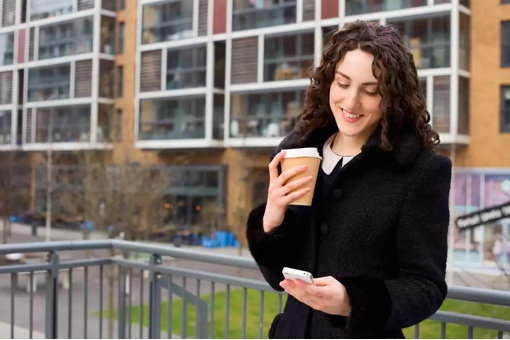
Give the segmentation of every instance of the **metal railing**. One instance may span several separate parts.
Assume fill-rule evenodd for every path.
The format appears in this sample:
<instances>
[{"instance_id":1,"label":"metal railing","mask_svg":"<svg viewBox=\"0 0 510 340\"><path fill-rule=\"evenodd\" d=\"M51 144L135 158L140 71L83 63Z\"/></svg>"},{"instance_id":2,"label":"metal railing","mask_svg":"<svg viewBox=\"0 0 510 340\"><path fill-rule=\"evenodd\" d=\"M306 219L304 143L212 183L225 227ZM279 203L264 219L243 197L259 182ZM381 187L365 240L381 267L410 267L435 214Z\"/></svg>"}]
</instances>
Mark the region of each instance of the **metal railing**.
<instances>
[{"instance_id":1,"label":"metal railing","mask_svg":"<svg viewBox=\"0 0 510 340\"><path fill-rule=\"evenodd\" d=\"M114 240L12 244L0 246L0 255L9 255L0 270L0 302L0 333L7 333L11 337L32 338L38 334L47 338L65 337L70 338L145 338L177 337L216 338L265 338L270 322L276 313L281 312L286 298L285 293L274 292L263 280L254 261L248 258L216 254L166 246ZM486 317L442 311L438 311L431 319L439 324L439 334L423 336L447 337L451 324L463 327L467 338L475 338L479 329L492 330L496 338L505 338L510 332L510 312L499 318ZM448 299L481 303L510 311L510 292L451 286ZM423 325L414 326L414 337L419 338ZM44 292L38 291L40 277L45 279ZM28 333L17 334L21 328ZM26 286L20 284L24 279Z\"/></svg>"}]
</instances>

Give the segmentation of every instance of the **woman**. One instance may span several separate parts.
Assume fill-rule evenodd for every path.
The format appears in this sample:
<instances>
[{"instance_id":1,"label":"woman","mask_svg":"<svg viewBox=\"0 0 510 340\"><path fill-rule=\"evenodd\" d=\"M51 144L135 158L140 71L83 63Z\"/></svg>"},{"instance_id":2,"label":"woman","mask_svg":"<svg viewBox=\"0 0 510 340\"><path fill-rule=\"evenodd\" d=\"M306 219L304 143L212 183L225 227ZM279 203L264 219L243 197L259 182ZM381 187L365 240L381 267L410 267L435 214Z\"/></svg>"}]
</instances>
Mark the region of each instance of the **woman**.
<instances>
[{"instance_id":1,"label":"woman","mask_svg":"<svg viewBox=\"0 0 510 340\"><path fill-rule=\"evenodd\" d=\"M276 316L269 330L269 338L403 338L402 329L418 323L435 313L447 295L445 278L449 216L448 200L451 176L451 162L445 157L436 154L431 151L439 142L439 135L432 130L412 55L406 49L398 30L394 27L358 21L334 33L323 52L321 64L313 71L304 106L295 130L281 142L269 165L270 181L267 202L250 213L247 225L247 236L250 250L271 288L288 291L289 297L283 313ZM308 191L306 185L310 178L285 184L288 179L303 170L296 167L280 174L278 165L285 155L281 150L302 147L317 147L323 158L312 207L289 206L290 202ZM281 270L285 266L311 272L315 279L315 287L300 281L284 280ZM287 194L298 186L300 190Z\"/></svg>"}]
</instances>

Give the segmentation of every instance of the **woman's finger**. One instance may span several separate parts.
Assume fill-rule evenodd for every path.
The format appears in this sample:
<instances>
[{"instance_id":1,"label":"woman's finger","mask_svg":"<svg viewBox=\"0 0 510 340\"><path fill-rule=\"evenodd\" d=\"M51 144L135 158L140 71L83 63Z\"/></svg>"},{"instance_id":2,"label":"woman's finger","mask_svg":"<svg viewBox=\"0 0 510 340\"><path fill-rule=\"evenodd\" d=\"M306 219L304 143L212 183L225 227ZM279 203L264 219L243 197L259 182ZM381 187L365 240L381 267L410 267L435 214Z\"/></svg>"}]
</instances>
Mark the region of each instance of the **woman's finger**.
<instances>
[{"instance_id":1,"label":"woman's finger","mask_svg":"<svg viewBox=\"0 0 510 340\"><path fill-rule=\"evenodd\" d=\"M269 172L270 182L275 181L278 179L278 166L285 156L285 151L280 151L273 159L269 164L268 169L269 167Z\"/></svg>"}]
</instances>

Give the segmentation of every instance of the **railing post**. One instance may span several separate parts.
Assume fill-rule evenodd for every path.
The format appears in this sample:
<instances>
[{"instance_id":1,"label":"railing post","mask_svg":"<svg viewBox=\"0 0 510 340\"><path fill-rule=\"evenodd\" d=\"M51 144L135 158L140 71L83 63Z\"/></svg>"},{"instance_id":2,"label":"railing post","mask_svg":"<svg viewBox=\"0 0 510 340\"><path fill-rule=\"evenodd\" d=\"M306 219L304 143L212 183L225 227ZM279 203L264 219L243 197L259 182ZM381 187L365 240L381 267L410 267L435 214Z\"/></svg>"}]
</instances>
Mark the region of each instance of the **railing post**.
<instances>
[{"instance_id":1,"label":"railing post","mask_svg":"<svg viewBox=\"0 0 510 340\"><path fill-rule=\"evenodd\" d=\"M45 337L48 339L58 339L58 285L59 263L59 257L57 253L52 251L48 253L48 262L50 263L51 267L46 274L47 278L46 281L46 303L45 326Z\"/></svg>"},{"instance_id":2,"label":"railing post","mask_svg":"<svg viewBox=\"0 0 510 340\"><path fill-rule=\"evenodd\" d=\"M118 339L125 339L126 321L126 311L125 288L124 282L125 278L125 274L124 267L118 266L119 275L118 276L118 334Z\"/></svg>"},{"instance_id":3,"label":"railing post","mask_svg":"<svg viewBox=\"0 0 510 340\"><path fill-rule=\"evenodd\" d=\"M159 339L161 330L161 277L160 273L156 271L156 266L162 264L162 260L161 256L157 254L153 254L151 257L150 268L149 308L149 338L152 339L156 338Z\"/></svg>"}]
</instances>

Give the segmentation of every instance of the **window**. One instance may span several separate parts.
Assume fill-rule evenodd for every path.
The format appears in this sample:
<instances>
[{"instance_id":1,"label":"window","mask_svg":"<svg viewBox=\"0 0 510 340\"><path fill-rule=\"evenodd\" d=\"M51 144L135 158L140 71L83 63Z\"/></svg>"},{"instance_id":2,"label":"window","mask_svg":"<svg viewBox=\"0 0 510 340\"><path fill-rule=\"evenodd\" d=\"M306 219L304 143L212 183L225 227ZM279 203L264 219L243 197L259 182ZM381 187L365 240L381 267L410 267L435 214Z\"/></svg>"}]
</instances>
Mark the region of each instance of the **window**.
<instances>
[{"instance_id":1,"label":"window","mask_svg":"<svg viewBox=\"0 0 510 340\"><path fill-rule=\"evenodd\" d=\"M243 94L232 94L231 101L231 113L230 134L232 138L253 137L281 137L291 132L295 125L298 116L301 110L305 91L301 89L297 89L292 91Z\"/></svg>"},{"instance_id":2,"label":"window","mask_svg":"<svg viewBox=\"0 0 510 340\"><path fill-rule=\"evenodd\" d=\"M124 52L124 48L125 30L125 24L126 23L122 22L120 23L119 24L119 46L118 50L119 54L123 54Z\"/></svg>"},{"instance_id":3,"label":"window","mask_svg":"<svg viewBox=\"0 0 510 340\"><path fill-rule=\"evenodd\" d=\"M503 5L506 4L510 4L510 0L501 0L501 4Z\"/></svg>"},{"instance_id":4,"label":"window","mask_svg":"<svg viewBox=\"0 0 510 340\"><path fill-rule=\"evenodd\" d=\"M142 17L143 35L142 40L144 45L158 42L178 40L193 37L193 1L187 0L175 0L170 2L145 5L143 7L143 19Z\"/></svg>"},{"instance_id":5,"label":"window","mask_svg":"<svg viewBox=\"0 0 510 340\"><path fill-rule=\"evenodd\" d=\"M388 22L398 27L403 34L409 49L413 55L416 67L424 69L431 68L450 67L450 16L443 16L431 18L421 18L403 21Z\"/></svg>"},{"instance_id":6,"label":"window","mask_svg":"<svg viewBox=\"0 0 510 340\"><path fill-rule=\"evenodd\" d=\"M111 17L103 16L101 18L101 41L100 45L101 49L101 53L109 54L110 55L115 55L115 19Z\"/></svg>"},{"instance_id":7,"label":"window","mask_svg":"<svg viewBox=\"0 0 510 340\"><path fill-rule=\"evenodd\" d=\"M510 85L506 85L508 86L501 86L501 110L500 127L500 131L503 133L510 133Z\"/></svg>"},{"instance_id":8,"label":"window","mask_svg":"<svg viewBox=\"0 0 510 340\"><path fill-rule=\"evenodd\" d=\"M70 64L63 64L54 66L34 68L29 70L28 85L28 101L32 102L35 101L42 101L66 99L70 97Z\"/></svg>"},{"instance_id":9,"label":"window","mask_svg":"<svg viewBox=\"0 0 510 340\"><path fill-rule=\"evenodd\" d=\"M297 0L275 0L271 1L255 0L237 0L233 2L232 30L236 31L275 26L288 24L296 22Z\"/></svg>"},{"instance_id":10,"label":"window","mask_svg":"<svg viewBox=\"0 0 510 340\"><path fill-rule=\"evenodd\" d=\"M468 8L470 8L470 0L460 0L460 5L462 5Z\"/></svg>"},{"instance_id":11,"label":"window","mask_svg":"<svg viewBox=\"0 0 510 340\"><path fill-rule=\"evenodd\" d=\"M471 32L470 25L470 17L462 12L459 12L459 33L460 31L459 38L459 65L460 69L466 70L470 71L470 30Z\"/></svg>"},{"instance_id":12,"label":"window","mask_svg":"<svg viewBox=\"0 0 510 340\"><path fill-rule=\"evenodd\" d=\"M125 10L126 6L126 1L124 0L119 0L119 10Z\"/></svg>"},{"instance_id":13,"label":"window","mask_svg":"<svg viewBox=\"0 0 510 340\"><path fill-rule=\"evenodd\" d=\"M13 64L14 60L14 33L6 33L4 34L0 34L0 66L11 65Z\"/></svg>"},{"instance_id":14,"label":"window","mask_svg":"<svg viewBox=\"0 0 510 340\"><path fill-rule=\"evenodd\" d=\"M167 55L167 72L166 89L169 90L187 88L205 87L206 83L206 78L207 48L204 44L203 46L184 48L176 50L174 49L168 50Z\"/></svg>"},{"instance_id":15,"label":"window","mask_svg":"<svg viewBox=\"0 0 510 340\"><path fill-rule=\"evenodd\" d=\"M11 142L11 118L12 114L11 111L0 111L0 144L10 144Z\"/></svg>"},{"instance_id":16,"label":"window","mask_svg":"<svg viewBox=\"0 0 510 340\"><path fill-rule=\"evenodd\" d=\"M116 112L114 123L114 137L116 142L121 142L122 140L122 128L123 112L121 109L117 109Z\"/></svg>"},{"instance_id":17,"label":"window","mask_svg":"<svg viewBox=\"0 0 510 340\"><path fill-rule=\"evenodd\" d=\"M39 39L39 59L46 59L93 52L92 51L93 31L93 17L87 17L65 22L43 26L40 28Z\"/></svg>"},{"instance_id":18,"label":"window","mask_svg":"<svg viewBox=\"0 0 510 340\"><path fill-rule=\"evenodd\" d=\"M510 67L510 21L505 21L507 22L502 22L501 27L501 66L504 67Z\"/></svg>"},{"instance_id":19,"label":"window","mask_svg":"<svg viewBox=\"0 0 510 340\"><path fill-rule=\"evenodd\" d=\"M51 0L31 0L31 16L30 20L32 21L54 17L62 15L73 12L73 6L74 0L61 0L57 1Z\"/></svg>"},{"instance_id":20,"label":"window","mask_svg":"<svg viewBox=\"0 0 510 340\"><path fill-rule=\"evenodd\" d=\"M205 97L201 96L199 97L186 97L167 99L153 99L141 100L139 140L165 140L194 139L205 138Z\"/></svg>"},{"instance_id":21,"label":"window","mask_svg":"<svg viewBox=\"0 0 510 340\"><path fill-rule=\"evenodd\" d=\"M469 105L470 99L470 84L469 79L461 76L459 78L459 96L458 101L459 99L458 108L458 133L461 134L468 135L470 128L469 122L470 118L470 109Z\"/></svg>"},{"instance_id":22,"label":"window","mask_svg":"<svg viewBox=\"0 0 510 340\"><path fill-rule=\"evenodd\" d=\"M116 4L117 0L102 0L102 9L105 9L111 11L116 11Z\"/></svg>"},{"instance_id":23,"label":"window","mask_svg":"<svg viewBox=\"0 0 510 340\"><path fill-rule=\"evenodd\" d=\"M49 108L41 108L37 109L36 117L36 142L40 143L79 142L90 142L90 105L81 105L79 106L64 106Z\"/></svg>"},{"instance_id":24,"label":"window","mask_svg":"<svg viewBox=\"0 0 510 340\"><path fill-rule=\"evenodd\" d=\"M169 167L161 167L156 170L165 178L169 178L172 183L163 191L166 193L163 199L162 209L164 210L162 223L175 225L180 228L194 228L203 233L209 233L211 229L218 228L221 224L225 223L226 215L226 189L225 185L226 181L226 168L222 166L171 166Z\"/></svg>"},{"instance_id":25,"label":"window","mask_svg":"<svg viewBox=\"0 0 510 340\"><path fill-rule=\"evenodd\" d=\"M307 78L309 69L313 65L314 55L314 32L305 33L266 38L264 45L264 81L276 81L283 80Z\"/></svg>"},{"instance_id":26,"label":"window","mask_svg":"<svg viewBox=\"0 0 510 340\"><path fill-rule=\"evenodd\" d=\"M118 66L117 69L117 97L123 97L123 81L124 77L123 66Z\"/></svg>"},{"instance_id":27,"label":"window","mask_svg":"<svg viewBox=\"0 0 510 340\"><path fill-rule=\"evenodd\" d=\"M397 10L402 9L414 7L425 6L427 5L427 0L415 0L411 1L407 0L381 0L369 1L349 0L345 0L346 11L346 15L356 15L368 13Z\"/></svg>"},{"instance_id":28,"label":"window","mask_svg":"<svg viewBox=\"0 0 510 340\"><path fill-rule=\"evenodd\" d=\"M440 133L450 133L450 76L435 76L433 84L433 108L432 112L433 118L433 126L434 130Z\"/></svg>"}]
</instances>

